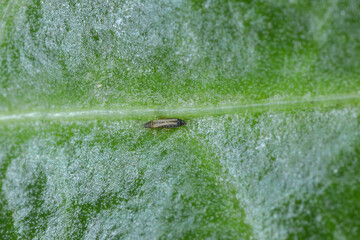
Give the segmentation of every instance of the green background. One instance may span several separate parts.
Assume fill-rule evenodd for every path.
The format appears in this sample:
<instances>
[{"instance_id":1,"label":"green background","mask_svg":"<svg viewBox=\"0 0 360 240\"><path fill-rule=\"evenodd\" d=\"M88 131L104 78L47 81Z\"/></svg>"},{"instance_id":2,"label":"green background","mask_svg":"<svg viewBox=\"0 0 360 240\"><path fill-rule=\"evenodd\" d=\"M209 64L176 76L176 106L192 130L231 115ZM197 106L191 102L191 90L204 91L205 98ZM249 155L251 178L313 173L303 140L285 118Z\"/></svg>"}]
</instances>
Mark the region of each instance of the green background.
<instances>
[{"instance_id":1,"label":"green background","mask_svg":"<svg viewBox=\"0 0 360 240\"><path fill-rule=\"evenodd\" d=\"M0 0L0 236L5 239L273 239L357 239L360 235L360 140L359 133L360 73L360 3L356 0L274 1L146 1ZM184 127L167 131L143 129L143 123L157 117L176 117L186 120L188 124Z\"/></svg>"}]
</instances>

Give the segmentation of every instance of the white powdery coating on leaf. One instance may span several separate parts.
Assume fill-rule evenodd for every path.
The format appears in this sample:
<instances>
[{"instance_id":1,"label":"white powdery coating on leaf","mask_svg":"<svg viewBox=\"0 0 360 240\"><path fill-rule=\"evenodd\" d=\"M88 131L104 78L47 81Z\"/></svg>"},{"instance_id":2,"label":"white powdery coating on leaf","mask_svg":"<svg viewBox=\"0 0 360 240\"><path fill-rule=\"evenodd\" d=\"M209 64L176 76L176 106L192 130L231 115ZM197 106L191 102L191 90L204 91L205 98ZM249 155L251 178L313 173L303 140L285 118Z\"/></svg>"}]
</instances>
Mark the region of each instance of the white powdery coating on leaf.
<instances>
[{"instance_id":1,"label":"white powdery coating on leaf","mask_svg":"<svg viewBox=\"0 0 360 240\"><path fill-rule=\"evenodd\" d=\"M215 166L199 148L188 142L190 138L185 131L177 131L170 135L166 131L156 134L145 129L135 121L124 121L120 122L84 122L55 124L53 129L42 134L40 130L47 125L42 123L29 126L36 128L35 137L20 146L24 149L19 156L11 161L4 180L3 191L11 209L14 213L14 224L21 237L30 233L40 238L77 237L93 238L95 235L102 239L125 237L131 239L151 239L184 237L190 234L195 237L211 235L218 238L223 234L230 238L237 238L247 233L240 231L243 226L241 214L233 210L232 198L226 194L226 189L219 183L219 187L213 188L216 183ZM235 228L224 224L229 218L239 223ZM40 219L35 230L32 223L35 219ZM44 215L36 216L40 212L44 212ZM37 191L32 195L28 195L32 191Z\"/></svg>"},{"instance_id":2,"label":"white powdery coating on leaf","mask_svg":"<svg viewBox=\"0 0 360 240\"><path fill-rule=\"evenodd\" d=\"M247 221L252 228L257 239L287 239L293 230L291 225L281 222L287 219L294 219L310 209L305 209L296 205L294 201L299 200L304 202L319 195L334 183L331 178L346 163L338 160L338 156L343 152L352 152L354 145L359 138L358 114L351 110L345 109L326 112L268 113L256 117L252 116L230 115L200 119L194 128L193 133L199 136L199 141L204 141L211 145L219 158L224 170L229 173L227 177L236 190L236 195L245 211ZM289 202L287 215L274 214L275 209L283 208ZM358 183L359 179L346 178L345 184Z\"/></svg>"},{"instance_id":3,"label":"white powdery coating on leaf","mask_svg":"<svg viewBox=\"0 0 360 240\"><path fill-rule=\"evenodd\" d=\"M2 190L7 201L9 209L13 212L14 224L20 237L32 234L39 238L76 237L108 239L116 238L147 239L171 238L191 236L199 238L205 237L237 239L248 239L245 220L249 224L256 239L286 239L298 230L287 219L296 219L312 210L305 202L323 193L332 184L342 180L347 186L358 181L352 172L337 179L332 178L350 161L342 162L338 157L341 152L351 152L359 138L358 113L354 108L328 111L271 112L260 114L237 114L188 120L188 126L171 131L149 131L136 121L78 121L25 123L20 129L32 128L34 132L31 137L19 146L18 155L12 159L6 173ZM319 214L316 218L320 226L327 216ZM339 226L332 234L345 234Z\"/></svg>"}]
</instances>

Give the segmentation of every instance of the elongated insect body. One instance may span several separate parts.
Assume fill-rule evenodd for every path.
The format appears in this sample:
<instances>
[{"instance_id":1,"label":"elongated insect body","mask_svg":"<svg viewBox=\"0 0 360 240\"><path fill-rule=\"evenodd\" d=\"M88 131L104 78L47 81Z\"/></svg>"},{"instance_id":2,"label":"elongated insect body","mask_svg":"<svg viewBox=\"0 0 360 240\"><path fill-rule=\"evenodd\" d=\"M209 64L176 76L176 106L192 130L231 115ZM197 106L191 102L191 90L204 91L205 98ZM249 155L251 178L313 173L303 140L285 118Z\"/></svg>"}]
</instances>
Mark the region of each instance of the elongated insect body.
<instances>
[{"instance_id":1,"label":"elongated insect body","mask_svg":"<svg viewBox=\"0 0 360 240\"><path fill-rule=\"evenodd\" d=\"M146 123L145 123L144 127L147 128L170 128L179 127L187 124L186 123L186 122L180 119L172 118L168 118L170 119L161 119L150 121Z\"/></svg>"}]
</instances>

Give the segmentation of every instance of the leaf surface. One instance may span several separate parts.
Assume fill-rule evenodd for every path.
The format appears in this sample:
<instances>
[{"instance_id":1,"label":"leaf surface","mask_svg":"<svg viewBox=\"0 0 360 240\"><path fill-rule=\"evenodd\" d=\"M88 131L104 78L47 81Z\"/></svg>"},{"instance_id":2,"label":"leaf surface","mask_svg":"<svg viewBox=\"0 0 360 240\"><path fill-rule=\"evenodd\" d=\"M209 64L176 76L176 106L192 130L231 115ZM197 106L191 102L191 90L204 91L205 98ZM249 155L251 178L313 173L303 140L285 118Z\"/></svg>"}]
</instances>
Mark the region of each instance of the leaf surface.
<instances>
[{"instance_id":1,"label":"leaf surface","mask_svg":"<svg viewBox=\"0 0 360 240\"><path fill-rule=\"evenodd\" d=\"M356 0L324 1L78 1L1 0L0 8L0 235L7 239L96 239L355 239L359 236L360 192L359 166L360 38L359 4ZM143 123L158 117L178 117L188 122L185 127L167 131L143 129Z\"/></svg>"}]
</instances>

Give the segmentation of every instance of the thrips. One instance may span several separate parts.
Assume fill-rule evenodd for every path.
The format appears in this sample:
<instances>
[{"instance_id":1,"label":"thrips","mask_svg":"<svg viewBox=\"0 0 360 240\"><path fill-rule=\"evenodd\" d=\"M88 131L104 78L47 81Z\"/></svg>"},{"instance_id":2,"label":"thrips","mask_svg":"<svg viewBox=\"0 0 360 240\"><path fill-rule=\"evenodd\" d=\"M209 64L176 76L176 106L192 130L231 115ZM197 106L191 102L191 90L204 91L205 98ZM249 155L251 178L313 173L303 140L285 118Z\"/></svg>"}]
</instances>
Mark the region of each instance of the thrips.
<instances>
[{"instance_id":1,"label":"thrips","mask_svg":"<svg viewBox=\"0 0 360 240\"><path fill-rule=\"evenodd\" d=\"M146 128L171 128L180 127L186 125L186 122L180 119L173 118L169 118L167 119L159 119L147 122L144 126Z\"/></svg>"}]
</instances>

